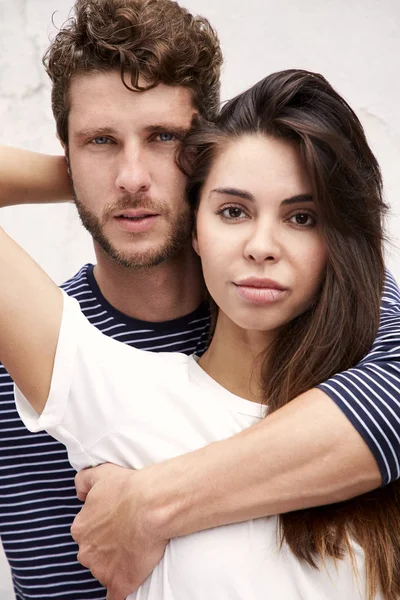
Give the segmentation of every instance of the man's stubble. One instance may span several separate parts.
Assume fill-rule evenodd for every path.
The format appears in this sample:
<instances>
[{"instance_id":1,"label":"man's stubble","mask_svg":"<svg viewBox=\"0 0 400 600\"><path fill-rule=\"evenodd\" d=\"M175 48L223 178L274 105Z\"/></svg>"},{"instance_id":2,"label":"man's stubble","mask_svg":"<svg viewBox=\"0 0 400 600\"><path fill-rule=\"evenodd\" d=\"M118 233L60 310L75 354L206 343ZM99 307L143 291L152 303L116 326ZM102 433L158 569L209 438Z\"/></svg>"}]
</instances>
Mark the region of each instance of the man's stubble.
<instances>
[{"instance_id":1,"label":"man's stubble","mask_svg":"<svg viewBox=\"0 0 400 600\"><path fill-rule=\"evenodd\" d=\"M193 221L192 212L187 202L182 201L182 207L178 214L172 215L166 203L157 203L146 197L135 197L126 195L114 203L106 207L100 219L79 200L74 189L74 198L80 219L83 225L108 257L119 265L129 269L145 269L157 266L166 261L179 255L190 243ZM120 251L104 233L104 227L113 212L125 210L129 208L140 208L157 211L161 208L162 218L168 219L170 226L165 240L155 248L144 252L135 251L135 237L146 235L132 233L132 251Z\"/></svg>"}]
</instances>

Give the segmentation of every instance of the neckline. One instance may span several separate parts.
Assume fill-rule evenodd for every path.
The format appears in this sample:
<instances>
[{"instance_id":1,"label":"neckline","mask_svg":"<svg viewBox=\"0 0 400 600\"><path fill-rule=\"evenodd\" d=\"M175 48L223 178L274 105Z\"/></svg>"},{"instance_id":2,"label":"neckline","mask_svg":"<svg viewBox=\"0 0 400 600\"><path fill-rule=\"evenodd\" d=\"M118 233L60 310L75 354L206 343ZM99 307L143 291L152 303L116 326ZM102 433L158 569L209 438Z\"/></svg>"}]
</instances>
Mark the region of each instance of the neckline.
<instances>
[{"instance_id":1,"label":"neckline","mask_svg":"<svg viewBox=\"0 0 400 600\"><path fill-rule=\"evenodd\" d=\"M105 310L115 318L119 322L125 323L128 327L161 331L173 331L188 325L194 321L202 319L209 318L209 309L208 305L205 301L196 309L192 312L179 318L168 321L152 322L144 321L133 317L129 317L111 305L103 295L94 276L94 265L89 263L86 270L87 281L93 295Z\"/></svg>"},{"instance_id":2,"label":"neckline","mask_svg":"<svg viewBox=\"0 0 400 600\"><path fill-rule=\"evenodd\" d=\"M198 363L200 357L194 354L188 357L189 377L192 381L211 392L217 393L219 398L228 405L231 409L233 408L236 412L260 419L264 417L267 408L263 405L241 397L234 394L220 384L207 373L202 368Z\"/></svg>"}]
</instances>

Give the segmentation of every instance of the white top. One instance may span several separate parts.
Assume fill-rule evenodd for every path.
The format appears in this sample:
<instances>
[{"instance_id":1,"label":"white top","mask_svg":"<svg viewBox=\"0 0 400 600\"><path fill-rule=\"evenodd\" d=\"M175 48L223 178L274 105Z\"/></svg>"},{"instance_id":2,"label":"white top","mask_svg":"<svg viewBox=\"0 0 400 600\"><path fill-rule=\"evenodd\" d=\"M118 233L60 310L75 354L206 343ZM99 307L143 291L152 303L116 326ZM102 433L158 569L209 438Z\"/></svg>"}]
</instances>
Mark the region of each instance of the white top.
<instances>
[{"instance_id":1,"label":"white top","mask_svg":"<svg viewBox=\"0 0 400 600\"><path fill-rule=\"evenodd\" d=\"M138 469L196 449L215 441L230 437L257 422L263 415L264 408L260 405L233 395L206 374L192 357L177 353L154 353L137 350L104 335L84 318L77 301L64 294L64 308L49 397L44 412L39 416L16 387L15 394L18 412L30 431L45 430L67 446L70 463L76 470L106 462ZM365 570L362 549L354 543L358 574L354 577L350 558L335 563L329 559L318 571L296 559L285 544L279 551L276 516L211 529L170 541L161 562L137 592L129 596L129 600L275 600L362 600L365 596Z\"/></svg>"}]
</instances>

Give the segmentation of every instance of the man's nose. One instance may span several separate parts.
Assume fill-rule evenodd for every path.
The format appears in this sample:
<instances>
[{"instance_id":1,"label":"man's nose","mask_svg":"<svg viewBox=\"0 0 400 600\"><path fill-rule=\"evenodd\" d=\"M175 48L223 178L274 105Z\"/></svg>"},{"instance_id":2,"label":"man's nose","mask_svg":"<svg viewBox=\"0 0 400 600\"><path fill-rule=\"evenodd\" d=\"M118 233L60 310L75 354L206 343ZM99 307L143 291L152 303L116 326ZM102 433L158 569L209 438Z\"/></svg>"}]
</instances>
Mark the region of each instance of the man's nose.
<instances>
[{"instance_id":1,"label":"man's nose","mask_svg":"<svg viewBox=\"0 0 400 600\"><path fill-rule=\"evenodd\" d=\"M143 152L138 148L128 150L127 149L121 157L118 167L118 173L116 181L116 186L120 192L126 192L130 194L135 194L141 192L147 192L151 185L151 181L150 172Z\"/></svg>"}]
</instances>

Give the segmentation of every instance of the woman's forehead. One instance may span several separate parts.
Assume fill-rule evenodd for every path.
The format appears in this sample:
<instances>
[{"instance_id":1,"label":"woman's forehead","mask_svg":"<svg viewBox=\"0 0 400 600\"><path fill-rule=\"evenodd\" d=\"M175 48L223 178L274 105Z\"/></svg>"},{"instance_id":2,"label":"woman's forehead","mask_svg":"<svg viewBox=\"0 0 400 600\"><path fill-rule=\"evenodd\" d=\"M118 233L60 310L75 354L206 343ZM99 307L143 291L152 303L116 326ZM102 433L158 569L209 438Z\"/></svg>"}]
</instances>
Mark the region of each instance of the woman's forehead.
<instances>
[{"instance_id":1,"label":"woman's forehead","mask_svg":"<svg viewBox=\"0 0 400 600\"><path fill-rule=\"evenodd\" d=\"M290 196L301 193L310 193L311 187L307 171L299 150L295 143L261 134L252 134L229 140L216 154L213 161L204 187L210 192L213 187L224 188L230 187L244 189L256 196L262 195L268 190Z\"/></svg>"}]
</instances>

